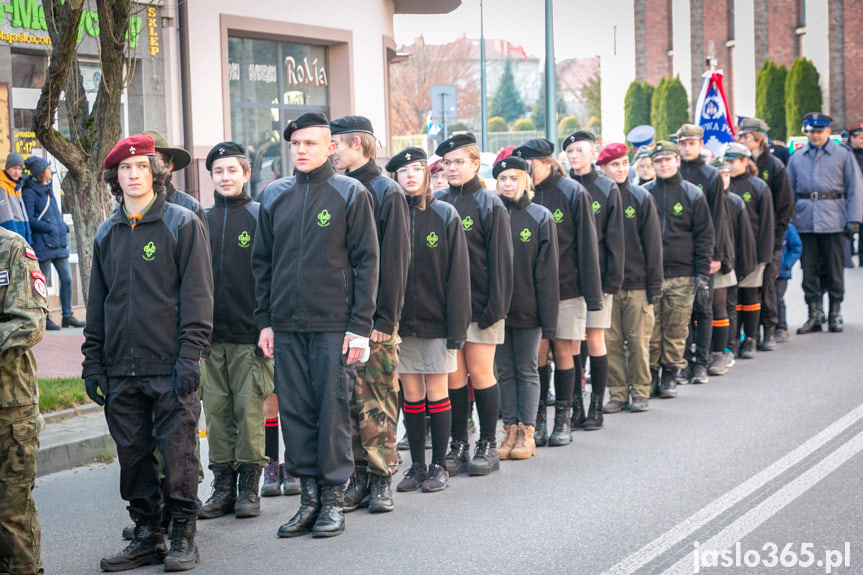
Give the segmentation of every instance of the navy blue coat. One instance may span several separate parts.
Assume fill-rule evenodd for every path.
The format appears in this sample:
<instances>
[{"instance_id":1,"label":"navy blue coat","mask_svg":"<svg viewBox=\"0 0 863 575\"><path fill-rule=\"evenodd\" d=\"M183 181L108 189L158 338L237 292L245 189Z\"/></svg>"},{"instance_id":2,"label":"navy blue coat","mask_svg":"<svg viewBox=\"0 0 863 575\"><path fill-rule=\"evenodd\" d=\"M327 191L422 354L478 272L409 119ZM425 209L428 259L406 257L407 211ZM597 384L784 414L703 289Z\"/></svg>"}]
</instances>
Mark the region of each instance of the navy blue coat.
<instances>
[{"instance_id":1,"label":"navy blue coat","mask_svg":"<svg viewBox=\"0 0 863 575\"><path fill-rule=\"evenodd\" d=\"M53 196L51 182L40 184L31 176L26 176L22 185L22 196L28 215L32 237L32 246L36 253L39 261L43 261L61 258L68 258L67 239L69 229L64 221L57 202ZM50 197L50 204L44 214L40 217L48 202Z\"/></svg>"}]
</instances>

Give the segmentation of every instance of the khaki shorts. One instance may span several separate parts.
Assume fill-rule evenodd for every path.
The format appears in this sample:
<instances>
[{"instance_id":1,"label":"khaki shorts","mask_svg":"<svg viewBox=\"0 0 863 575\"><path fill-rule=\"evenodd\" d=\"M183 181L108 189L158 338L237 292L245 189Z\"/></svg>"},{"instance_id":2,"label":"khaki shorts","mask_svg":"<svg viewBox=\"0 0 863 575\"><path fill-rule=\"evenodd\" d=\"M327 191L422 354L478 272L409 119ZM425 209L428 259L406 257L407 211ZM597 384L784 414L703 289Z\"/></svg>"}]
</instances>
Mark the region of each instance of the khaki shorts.
<instances>
[{"instance_id":1,"label":"khaki shorts","mask_svg":"<svg viewBox=\"0 0 863 575\"><path fill-rule=\"evenodd\" d=\"M736 272L733 270L725 274L715 274L714 276L713 289L720 289L729 287L737 285L737 279Z\"/></svg>"},{"instance_id":2,"label":"khaki shorts","mask_svg":"<svg viewBox=\"0 0 863 575\"><path fill-rule=\"evenodd\" d=\"M602 309L595 311L587 311L586 324L586 328L596 328L609 329L611 326L612 311L613 303L613 294L603 294Z\"/></svg>"},{"instance_id":3,"label":"khaki shorts","mask_svg":"<svg viewBox=\"0 0 863 575\"><path fill-rule=\"evenodd\" d=\"M576 340L580 341L584 339L586 326L587 310L585 299L581 297L562 300L559 305L559 314L556 335L556 339L567 340Z\"/></svg>"},{"instance_id":4,"label":"khaki shorts","mask_svg":"<svg viewBox=\"0 0 863 575\"><path fill-rule=\"evenodd\" d=\"M466 341L469 343L490 344L496 345L504 343L505 335L505 320L502 319L486 329L480 329L477 322L471 322L468 328Z\"/></svg>"},{"instance_id":5,"label":"khaki shorts","mask_svg":"<svg viewBox=\"0 0 863 575\"><path fill-rule=\"evenodd\" d=\"M443 338L429 338L403 337L399 349L399 373L412 374L439 374L456 372L457 367L457 359L456 350L447 349L447 340Z\"/></svg>"}]
</instances>

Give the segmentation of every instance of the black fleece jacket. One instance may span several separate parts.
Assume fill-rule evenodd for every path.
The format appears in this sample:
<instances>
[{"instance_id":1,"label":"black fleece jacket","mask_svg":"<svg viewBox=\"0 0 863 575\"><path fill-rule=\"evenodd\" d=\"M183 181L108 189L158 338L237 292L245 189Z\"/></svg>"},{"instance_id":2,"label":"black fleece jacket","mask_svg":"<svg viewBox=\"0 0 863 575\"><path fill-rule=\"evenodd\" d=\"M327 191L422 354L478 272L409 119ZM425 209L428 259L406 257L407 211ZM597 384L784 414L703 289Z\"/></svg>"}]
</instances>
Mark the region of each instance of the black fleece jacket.
<instances>
[{"instance_id":1,"label":"black fleece jacket","mask_svg":"<svg viewBox=\"0 0 863 575\"><path fill-rule=\"evenodd\" d=\"M661 296L663 277L662 235L653 196L642 187L632 184L627 180L622 184L618 184L624 221L624 229L626 245L624 278L622 288L626 290L646 290L646 294L651 304Z\"/></svg>"},{"instance_id":2,"label":"black fleece jacket","mask_svg":"<svg viewBox=\"0 0 863 575\"><path fill-rule=\"evenodd\" d=\"M755 161L760 178L766 182L771 192L774 215L774 251L781 250L784 240L785 233L794 214L795 202L784 163L773 155L764 152Z\"/></svg>"},{"instance_id":3,"label":"black fleece jacket","mask_svg":"<svg viewBox=\"0 0 863 575\"><path fill-rule=\"evenodd\" d=\"M644 188L654 197L663 237L663 266L665 279L680 277L693 277L697 275L709 275L711 261L714 255L714 231L707 201L704 194L694 185L683 180L679 172L667 179L659 178L647 184Z\"/></svg>"},{"instance_id":4,"label":"black fleece jacket","mask_svg":"<svg viewBox=\"0 0 863 575\"><path fill-rule=\"evenodd\" d=\"M553 170L548 177L537 185L533 201L548 209L557 225L557 232L559 252L559 275L561 300L584 296L588 310L601 310L603 297L597 238L589 193L581 184Z\"/></svg>"},{"instance_id":5,"label":"black fleece jacket","mask_svg":"<svg viewBox=\"0 0 863 575\"><path fill-rule=\"evenodd\" d=\"M513 295L506 321L507 327L521 329L541 327L543 339L555 339L559 307L558 246L556 227L552 214L545 208L532 202L526 193L517 202L505 197L501 198L509 214L514 248L514 278Z\"/></svg>"},{"instance_id":6,"label":"black fleece jacket","mask_svg":"<svg viewBox=\"0 0 863 575\"><path fill-rule=\"evenodd\" d=\"M371 334L379 273L379 251L371 195L358 181L336 173L328 161L310 172L280 179L268 185L264 192L253 250L253 268L256 284L257 308L254 313L258 330L268 327L285 332L334 332L347 331L366 337Z\"/></svg>"},{"instance_id":7,"label":"black fleece jacket","mask_svg":"<svg viewBox=\"0 0 863 575\"><path fill-rule=\"evenodd\" d=\"M624 275L625 247L623 224L623 215L618 185L611 179L598 173L594 167L586 175L578 175L572 170L571 177L587 189L592 199L592 208L595 218L603 292L611 294L617 293L621 287Z\"/></svg>"},{"instance_id":8,"label":"black fleece jacket","mask_svg":"<svg viewBox=\"0 0 863 575\"><path fill-rule=\"evenodd\" d=\"M237 196L227 197L214 193L214 205L206 209L206 220L209 226L214 286L213 335L211 341L242 344L257 344L259 333L254 320L254 311L256 302L254 277L252 273L252 248L257 229L257 222L260 205L245 192Z\"/></svg>"},{"instance_id":9,"label":"black fleece jacket","mask_svg":"<svg viewBox=\"0 0 863 575\"><path fill-rule=\"evenodd\" d=\"M758 263L755 237L753 233L746 204L740 196L726 191L726 204L728 216L728 228L735 247L735 252L731 262L738 278L742 279L754 271Z\"/></svg>"},{"instance_id":10,"label":"black fleece jacket","mask_svg":"<svg viewBox=\"0 0 863 575\"><path fill-rule=\"evenodd\" d=\"M471 289L471 318L479 324L480 329L486 329L498 321L505 318L508 311L512 294L513 268L513 248L510 235L509 217L500 199L495 193L483 188L477 176L460 186L446 188L438 198L455 206L460 216L467 241L470 261Z\"/></svg>"},{"instance_id":11,"label":"black fleece jacket","mask_svg":"<svg viewBox=\"0 0 863 575\"><path fill-rule=\"evenodd\" d=\"M381 170L374 161L370 161L355 171L345 174L360 181L371 194L378 237L380 257L380 272L378 292L374 316L374 329L391 335L402 312L410 256L408 207L405 197L398 184L393 180L382 175Z\"/></svg>"},{"instance_id":12,"label":"black fleece jacket","mask_svg":"<svg viewBox=\"0 0 863 575\"><path fill-rule=\"evenodd\" d=\"M464 343L471 318L470 267L467 244L461 221L455 208L450 204L428 197L425 209L421 209L422 197L412 196L407 198L410 217L410 247L411 253L405 297L405 303L399 326L399 335L424 338L447 338L449 347L456 350Z\"/></svg>"},{"instance_id":13,"label":"black fleece jacket","mask_svg":"<svg viewBox=\"0 0 863 575\"><path fill-rule=\"evenodd\" d=\"M206 231L208 231L207 226L208 225L205 210L198 200L189 194L175 188L170 180L165 183L166 191L166 199L168 203L178 205L192 211L204 225Z\"/></svg>"},{"instance_id":14,"label":"black fleece jacket","mask_svg":"<svg viewBox=\"0 0 863 575\"><path fill-rule=\"evenodd\" d=\"M700 156L694 160L682 160L679 171L683 179L693 184L703 192L707 200L709 207L714 230L722 230L725 226L725 208L723 184L720 174L717 169L706 164L704 158ZM714 248L712 261L721 261L726 253L732 249L731 245L727 243L728 236L724 234L715 234L714 239Z\"/></svg>"},{"instance_id":15,"label":"black fleece jacket","mask_svg":"<svg viewBox=\"0 0 863 575\"><path fill-rule=\"evenodd\" d=\"M746 173L731 178L729 191L741 197L746 205L753 233L755 237L758 262L763 263L771 262L774 245L774 212L772 202L772 195L767 185L759 178Z\"/></svg>"},{"instance_id":16,"label":"black fleece jacket","mask_svg":"<svg viewBox=\"0 0 863 575\"><path fill-rule=\"evenodd\" d=\"M159 194L142 218L132 227L121 206L97 230L94 243L83 351L83 377L100 374L110 377L170 375L178 358L197 360L206 355L213 326L213 281L208 241L202 222L189 210L166 202L164 194Z\"/></svg>"}]
</instances>

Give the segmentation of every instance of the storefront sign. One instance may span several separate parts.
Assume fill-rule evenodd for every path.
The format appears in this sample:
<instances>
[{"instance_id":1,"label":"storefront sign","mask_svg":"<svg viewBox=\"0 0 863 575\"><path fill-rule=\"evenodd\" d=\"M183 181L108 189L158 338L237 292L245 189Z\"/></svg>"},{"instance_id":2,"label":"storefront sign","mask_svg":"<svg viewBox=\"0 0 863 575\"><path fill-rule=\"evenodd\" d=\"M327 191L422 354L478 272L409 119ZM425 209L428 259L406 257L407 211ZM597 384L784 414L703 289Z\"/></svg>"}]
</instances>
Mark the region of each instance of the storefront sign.
<instances>
[{"instance_id":1,"label":"storefront sign","mask_svg":"<svg viewBox=\"0 0 863 575\"><path fill-rule=\"evenodd\" d=\"M159 52L158 24L157 11L155 7L149 7L147 10L147 22L149 43L148 43L150 56L156 56Z\"/></svg>"},{"instance_id":2,"label":"storefront sign","mask_svg":"<svg viewBox=\"0 0 863 575\"><path fill-rule=\"evenodd\" d=\"M41 147L33 131L17 130L14 133L14 143L15 152L19 153L22 157L29 157L32 153L34 148Z\"/></svg>"},{"instance_id":3,"label":"storefront sign","mask_svg":"<svg viewBox=\"0 0 863 575\"><path fill-rule=\"evenodd\" d=\"M285 59L286 87L325 87L328 85L327 72L324 66L319 66L319 62L318 58L312 59L311 65L307 56L301 62L297 63L293 56L289 56Z\"/></svg>"}]
</instances>

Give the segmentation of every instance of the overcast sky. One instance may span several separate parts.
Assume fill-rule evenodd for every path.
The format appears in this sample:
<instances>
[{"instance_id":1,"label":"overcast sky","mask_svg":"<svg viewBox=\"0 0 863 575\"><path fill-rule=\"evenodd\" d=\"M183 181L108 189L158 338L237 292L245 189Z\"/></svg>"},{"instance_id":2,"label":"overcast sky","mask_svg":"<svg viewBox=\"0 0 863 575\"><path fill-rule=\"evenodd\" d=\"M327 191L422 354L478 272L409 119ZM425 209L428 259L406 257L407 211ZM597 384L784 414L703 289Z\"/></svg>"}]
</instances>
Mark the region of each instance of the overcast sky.
<instances>
[{"instance_id":1,"label":"overcast sky","mask_svg":"<svg viewBox=\"0 0 863 575\"><path fill-rule=\"evenodd\" d=\"M612 21L601 9L603 0L556 0L554 4L555 40L555 59L559 61L567 58L596 56L613 45ZM506 40L511 43L524 46L528 53L544 60L545 50L545 0L483 0L485 38ZM472 38L480 38L480 0L462 0L461 6L450 14L442 15L395 15L394 20L395 41L399 45L408 44L421 34L429 44L442 44L450 42L463 33Z\"/></svg>"}]
</instances>

